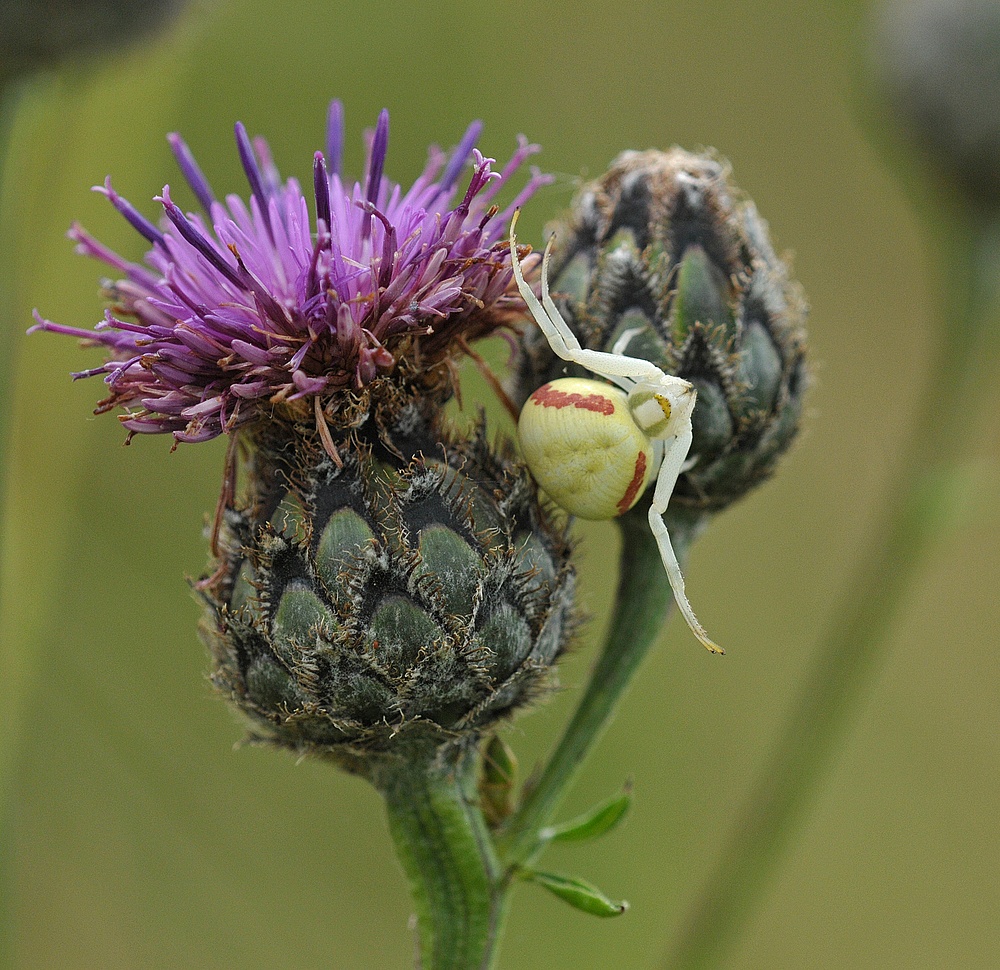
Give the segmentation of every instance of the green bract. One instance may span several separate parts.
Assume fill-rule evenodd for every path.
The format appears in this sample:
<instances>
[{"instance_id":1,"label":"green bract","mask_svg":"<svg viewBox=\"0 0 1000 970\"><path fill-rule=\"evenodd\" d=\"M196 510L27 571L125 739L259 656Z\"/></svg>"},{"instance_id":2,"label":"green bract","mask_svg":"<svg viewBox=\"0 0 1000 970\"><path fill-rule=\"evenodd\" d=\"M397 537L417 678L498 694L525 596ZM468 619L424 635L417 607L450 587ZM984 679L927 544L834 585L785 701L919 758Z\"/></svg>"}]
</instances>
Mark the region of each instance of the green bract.
<instances>
[{"instance_id":1,"label":"green bract","mask_svg":"<svg viewBox=\"0 0 1000 970\"><path fill-rule=\"evenodd\" d=\"M551 290L560 311L584 347L652 361L665 372L693 383L699 396L693 415L692 465L680 477L671 501L699 511L719 511L768 476L797 431L806 381L803 326L805 311L804 299L770 244L767 228L751 201L742 199L728 183L728 168L712 156L692 154L677 148L667 151L624 152L601 179L585 187L556 231ZM568 373L586 376L585 372L556 358L541 333L529 327L512 396L521 404L540 385Z\"/></svg>"},{"instance_id":2,"label":"green bract","mask_svg":"<svg viewBox=\"0 0 1000 970\"><path fill-rule=\"evenodd\" d=\"M339 755L349 768L353 757L391 751L409 737L441 743L470 738L543 690L568 636L573 582L564 533L549 522L524 471L508 454L489 447L483 432L453 441L442 419L425 420L414 405L406 405L376 432L370 420L338 446L339 467L311 431L275 438L282 448L258 441L246 499L227 512L221 572L206 584L207 613L202 631L215 659L214 681L248 718L252 737L287 747Z\"/></svg>"}]
</instances>

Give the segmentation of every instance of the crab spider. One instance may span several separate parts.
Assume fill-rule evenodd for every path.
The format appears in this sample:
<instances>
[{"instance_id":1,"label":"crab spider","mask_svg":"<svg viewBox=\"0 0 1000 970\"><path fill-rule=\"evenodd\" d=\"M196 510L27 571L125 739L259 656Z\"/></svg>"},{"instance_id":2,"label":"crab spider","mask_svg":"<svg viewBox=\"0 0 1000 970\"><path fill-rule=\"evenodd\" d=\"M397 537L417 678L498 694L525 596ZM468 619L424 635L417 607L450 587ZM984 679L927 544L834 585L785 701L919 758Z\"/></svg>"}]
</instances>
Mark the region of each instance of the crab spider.
<instances>
[{"instance_id":1,"label":"crab spider","mask_svg":"<svg viewBox=\"0 0 1000 970\"><path fill-rule=\"evenodd\" d=\"M666 374L649 360L582 348L548 293L548 267L552 244L551 237L543 255L540 301L525 281L516 249L515 229L518 216L516 211L510 225L511 263L519 291L555 355L576 364L618 386L590 379L567 378L551 381L535 391L524 405L517 426L525 459L536 481L561 508L583 519L611 519L628 511L643 494L657 464L656 483L648 517L677 606L697 639L714 654L725 652L709 638L694 614L686 595L683 578L663 516L692 444L692 418L697 392L688 381Z\"/></svg>"}]
</instances>

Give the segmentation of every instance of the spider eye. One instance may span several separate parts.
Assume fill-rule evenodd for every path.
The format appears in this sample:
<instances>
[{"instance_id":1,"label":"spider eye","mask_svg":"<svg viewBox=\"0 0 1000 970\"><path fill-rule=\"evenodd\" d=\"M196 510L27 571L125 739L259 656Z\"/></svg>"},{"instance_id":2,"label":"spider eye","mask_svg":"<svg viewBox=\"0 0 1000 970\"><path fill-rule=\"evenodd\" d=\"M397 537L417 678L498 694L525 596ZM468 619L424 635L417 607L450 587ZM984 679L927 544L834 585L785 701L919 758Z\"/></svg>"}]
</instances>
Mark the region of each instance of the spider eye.
<instances>
[{"instance_id":1,"label":"spider eye","mask_svg":"<svg viewBox=\"0 0 1000 970\"><path fill-rule=\"evenodd\" d=\"M597 520L613 518L626 512L638 501L654 472L652 446L649 438L635 422L626 392L595 380L566 378L545 384L529 397L519 418L519 435L524 456L534 478L551 499L568 512L581 518Z\"/></svg>"},{"instance_id":2,"label":"spider eye","mask_svg":"<svg viewBox=\"0 0 1000 970\"><path fill-rule=\"evenodd\" d=\"M669 399L666 395L646 390L634 390L629 397L629 404L633 418L646 435L652 438L660 437L666 432L673 409Z\"/></svg>"}]
</instances>

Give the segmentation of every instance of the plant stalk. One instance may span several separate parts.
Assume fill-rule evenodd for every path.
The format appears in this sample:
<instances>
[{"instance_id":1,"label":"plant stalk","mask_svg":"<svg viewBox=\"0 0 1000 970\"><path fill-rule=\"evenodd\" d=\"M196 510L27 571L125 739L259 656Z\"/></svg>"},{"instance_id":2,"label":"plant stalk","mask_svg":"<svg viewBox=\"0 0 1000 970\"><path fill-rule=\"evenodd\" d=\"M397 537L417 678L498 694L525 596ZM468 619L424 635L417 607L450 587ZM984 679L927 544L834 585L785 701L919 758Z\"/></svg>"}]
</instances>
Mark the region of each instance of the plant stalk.
<instances>
[{"instance_id":1,"label":"plant stalk","mask_svg":"<svg viewBox=\"0 0 1000 970\"><path fill-rule=\"evenodd\" d=\"M659 634L674 599L644 510L636 510L619 520L622 528L622 546L618 592L607 640L593 670L579 706L535 784L525 792L519 806L507 822L498 839L498 848L503 860L514 867L530 858L538 847L538 831L549 822L567 788L614 715L619 700ZM692 543L704 524L703 517L683 511L669 510L668 521L672 543L682 564Z\"/></svg>"},{"instance_id":2,"label":"plant stalk","mask_svg":"<svg viewBox=\"0 0 1000 970\"><path fill-rule=\"evenodd\" d=\"M421 970L487 970L494 965L500 929L506 907L507 881L503 879L491 838L476 802L475 788L477 757L474 747L446 760L430 746L407 757L385 759L368 770L372 781L384 797L390 831L399 858L409 882L416 909Z\"/></svg>"},{"instance_id":3,"label":"plant stalk","mask_svg":"<svg viewBox=\"0 0 1000 970\"><path fill-rule=\"evenodd\" d=\"M716 867L688 915L683 931L664 965L672 970L699 970L722 967L726 953L756 909L811 794L864 691L887 652L889 629L930 547L953 517L952 505L962 486L960 462L967 446L970 419L997 358L998 294L1000 287L1000 234L996 224L966 225L950 248L942 327L934 367L920 396L903 456L887 491L884 509L833 622L819 646L814 664L799 692L777 742L722 853Z\"/></svg>"}]
</instances>

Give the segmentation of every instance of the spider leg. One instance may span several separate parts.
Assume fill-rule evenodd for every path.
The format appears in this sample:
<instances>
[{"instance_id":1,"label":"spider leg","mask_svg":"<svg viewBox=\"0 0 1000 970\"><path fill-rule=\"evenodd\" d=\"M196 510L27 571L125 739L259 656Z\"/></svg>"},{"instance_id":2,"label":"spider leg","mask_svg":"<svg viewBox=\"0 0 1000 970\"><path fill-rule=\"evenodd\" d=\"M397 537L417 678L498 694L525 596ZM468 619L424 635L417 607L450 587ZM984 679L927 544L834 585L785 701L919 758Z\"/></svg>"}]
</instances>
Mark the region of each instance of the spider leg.
<instances>
[{"instance_id":1,"label":"spider leg","mask_svg":"<svg viewBox=\"0 0 1000 970\"><path fill-rule=\"evenodd\" d=\"M548 341L553 352L562 359L571 362L576 362L576 353L581 350L577 339L556 309L550 298L546 297L555 314L553 319L525 281L517 253L515 229L520 210L516 210L511 220L510 233L511 263L518 289L531 314ZM547 293L547 266L551 245L551 238L543 258L543 292Z\"/></svg>"},{"instance_id":2,"label":"spider leg","mask_svg":"<svg viewBox=\"0 0 1000 970\"><path fill-rule=\"evenodd\" d=\"M711 652L721 654L725 651L712 641L697 619L686 595L684 581L663 517L690 447L692 439L692 430L689 422L675 438L664 440L664 456L659 470L652 503L648 515L649 524L657 543L661 557L677 606L694 635Z\"/></svg>"},{"instance_id":3,"label":"spider leg","mask_svg":"<svg viewBox=\"0 0 1000 970\"><path fill-rule=\"evenodd\" d=\"M549 237L543 255L541 275L541 299L546 315L553 326L559 333L569 350L573 352L582 352L582 347L577 337L567 324L551 297L548 282L548 274L551 252L555 236L554 234Z\"/></svg>"},{"instance_id":4,"label":"spider leg","mask_svg":"<svg viewBox=\"0 0 1000 970\"><path fill-rule=\"evenodd\" d=\"M512 268L519 291L534 319L548 341L553 352L562 359L580 366L612 381L626 391L630 391L636 379L659 384L666 376L653 362L618 354L584 349L560 313L549 293L548 270L552 241L551 236L543 257L541 283L542 300L540 302L524 279L516 249L515 228L519 212L515 212L511 222L510 239Z\"/></svg>"},{"instance_id":5,"label":"spider leg","mask_svg":"<svg viewBox=\"0 0 1000 970\"><path fill-rule=\"evenodd\" d=\"M624 356L624 350L635 336L642 332L642 328L638 327L633 327L623 332L615 342L611 350L612 353L620 356Z\"/></svg>"},{"instance_id":6,"label":"spider leg","mask_svg":"<svg viewBox=\"0 0 1000 970\"><path fill-rule=\"evenodd\" d=\"M606 352L586 349L582 349L573 357L573 361L606 378L613 381L627 391L638 381L659 386L666 380L671 380L661 369L651 362L640 358L634 358ZM626 379L630 383L624 384L618 378Z\"/></svg>"},{"instance_id":7,"label":"spider leg","mask_svg":"<svg viewBox=\"0 0 1000 970\"><path fill-rule=\"evenodd\" d=\"M582 348L576 336L566 322L551 297L548 282L548 269L552 245L554 237L550 237L543 256L541 276L541 301L549 321L558 332L571 353L572 357L563 357L614 382L627 391L631 389L631 381L638 379L657 383L665 376L662 370L650 361L629 357L613 351L609 353ZM627 382L617 379L625 378Z\"/></svg>"}]
</instances>

